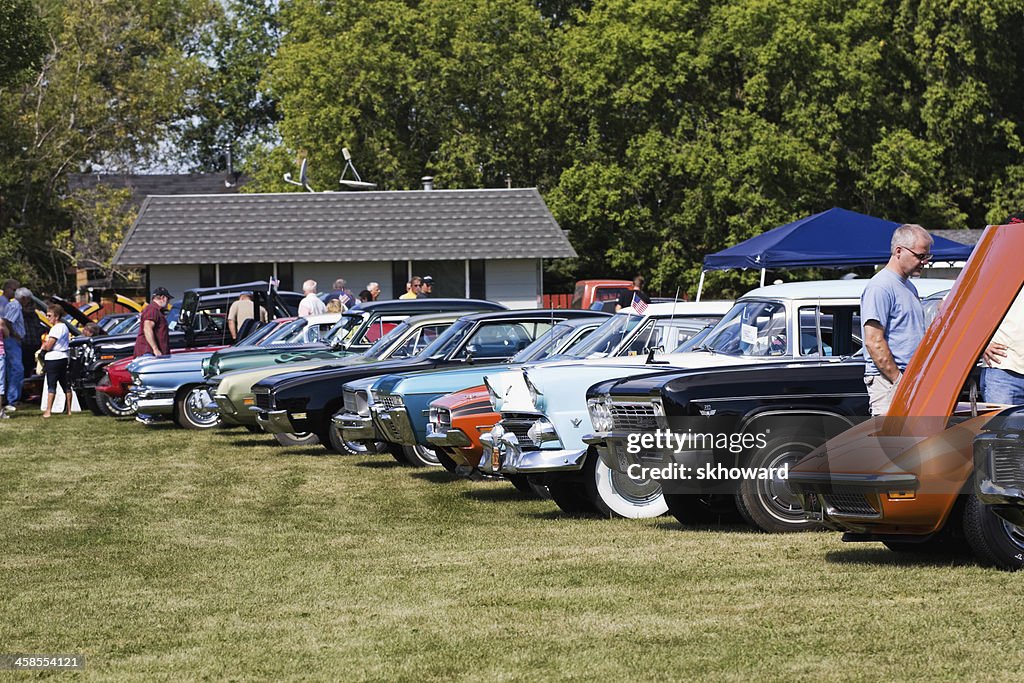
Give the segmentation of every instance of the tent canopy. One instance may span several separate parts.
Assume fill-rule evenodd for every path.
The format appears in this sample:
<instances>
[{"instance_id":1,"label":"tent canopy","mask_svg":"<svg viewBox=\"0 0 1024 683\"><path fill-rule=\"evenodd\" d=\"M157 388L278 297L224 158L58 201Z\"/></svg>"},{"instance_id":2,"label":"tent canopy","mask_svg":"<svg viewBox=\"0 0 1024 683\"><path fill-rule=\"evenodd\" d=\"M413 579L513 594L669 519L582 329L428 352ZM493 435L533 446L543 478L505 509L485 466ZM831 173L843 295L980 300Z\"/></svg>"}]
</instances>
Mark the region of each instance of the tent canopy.
<instances>
[{"instance_id":1,"label":"tent canopy","mask_svg":"<svg viewBox=\"0 0 1024 683\"><path fill-rule=\"evenodd\" d=\"M843 267L877 265L887 262L891 254L890 243L893 231L900 224L840 208L833 208L776 228L704 258L703 270L748 269L772 269L806 267ZM934 235L933 261L966 261L973 248Z\"/></svg>"}]
</instances>

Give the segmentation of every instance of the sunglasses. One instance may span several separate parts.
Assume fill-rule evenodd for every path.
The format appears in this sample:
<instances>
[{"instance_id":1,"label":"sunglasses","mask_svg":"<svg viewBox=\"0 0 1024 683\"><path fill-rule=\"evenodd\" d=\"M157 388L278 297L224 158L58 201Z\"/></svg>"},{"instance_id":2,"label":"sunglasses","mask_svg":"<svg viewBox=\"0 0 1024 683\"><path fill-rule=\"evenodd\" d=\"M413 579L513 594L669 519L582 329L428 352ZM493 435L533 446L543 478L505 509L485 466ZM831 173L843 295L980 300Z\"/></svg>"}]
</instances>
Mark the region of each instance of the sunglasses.
<instances>
[{"instance_id":1,"label":"sunglasses","mask_svg":"<svg viewBox=\"0 0 1024 683\"><path fill-rule=\"evenodd\" d=\"M933 255L929 253L920 254L906 247L901 247L916 257L919 261L924 262L930 261L933 257Z\"/></svg>"}]
</instances>

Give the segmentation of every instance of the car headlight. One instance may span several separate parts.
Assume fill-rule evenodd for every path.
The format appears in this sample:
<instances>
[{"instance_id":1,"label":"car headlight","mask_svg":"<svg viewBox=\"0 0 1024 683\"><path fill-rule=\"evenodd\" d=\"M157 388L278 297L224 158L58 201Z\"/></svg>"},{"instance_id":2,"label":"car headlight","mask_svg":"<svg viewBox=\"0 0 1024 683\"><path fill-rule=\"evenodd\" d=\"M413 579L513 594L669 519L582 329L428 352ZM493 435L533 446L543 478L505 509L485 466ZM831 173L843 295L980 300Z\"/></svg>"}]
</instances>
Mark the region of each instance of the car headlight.
<instances>
[{"instance_id":1,"label":"car headlight","mask_svg":"<svg viewBox=\"0 0 1024 683\"><path fill-rule=\"evenodd\" d=\"M606 397L588 399L588 408L593 426L596 432L609 432L614 430L614 420Z\"/></svg>"},{"instance_id":2,"label":"car headlight","mask_svg":"<svg viewBox=\"0 0 1024 683\"><path fill-rule=\"evenodd\" d=\"M483 381L484 385L487 390L489 399L493 410L500 413L502 405L502 398L492 384L489 377L484 377Z\"/></svg>"},{"instance_id":3,"label":"car headlight","mask_svg":"<svg viewBox=\"0 0 1024 683\"><path fill-rule=\"evenodd\" d=\"M541 446L545 443L550 442L558 442L559 438L552 423L545 419L540 419L533 423L528 430L527 435L530 440L537 446Z\"/></svg>"},{"instance_id":4,"label":"car headlight","mask_svg":"<svg viewBox=\"0 0 1024 683\"><path fill-rule=\"evenodd\" d=\"M535 407L539 410L543 410L543 403L544 401L543 394L530 379L527 372L524 369L523 374L524 380L532 402Z\"/></svg>"},{"instance_id":5,"label":"car headlight","mask_svg":"<svg viewBox=\"0 0 1024 683\"><path fill-rule=\"evenodd\" d=\"M430 406L428 413L428 419L436 431L440 431L448 428L451 424L451 411L447 408Z\"/></svg>"}]
</instances>

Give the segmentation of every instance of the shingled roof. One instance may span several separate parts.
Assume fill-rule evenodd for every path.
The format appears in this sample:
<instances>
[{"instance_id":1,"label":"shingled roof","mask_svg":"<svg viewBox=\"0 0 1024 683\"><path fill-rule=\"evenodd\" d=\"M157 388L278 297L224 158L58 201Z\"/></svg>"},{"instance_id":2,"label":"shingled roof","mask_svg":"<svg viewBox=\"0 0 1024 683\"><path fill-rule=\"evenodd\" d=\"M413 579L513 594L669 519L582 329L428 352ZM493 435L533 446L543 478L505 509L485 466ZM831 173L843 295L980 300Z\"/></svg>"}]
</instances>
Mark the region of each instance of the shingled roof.
<instances>
[{"instance_id":1,"label":"shingled roof","mask_svg":"<svg viewBox=\"0 0 1024 683\"><path fill-rule=\"evenodd\" d=\"M288 262L340 262L461 259L527 259L572 257L577 255L535 188L507 189L345 192L159 196L149 196L114 259L115 264L125 266L218 263Z\"/></svg>"}]
</instances>

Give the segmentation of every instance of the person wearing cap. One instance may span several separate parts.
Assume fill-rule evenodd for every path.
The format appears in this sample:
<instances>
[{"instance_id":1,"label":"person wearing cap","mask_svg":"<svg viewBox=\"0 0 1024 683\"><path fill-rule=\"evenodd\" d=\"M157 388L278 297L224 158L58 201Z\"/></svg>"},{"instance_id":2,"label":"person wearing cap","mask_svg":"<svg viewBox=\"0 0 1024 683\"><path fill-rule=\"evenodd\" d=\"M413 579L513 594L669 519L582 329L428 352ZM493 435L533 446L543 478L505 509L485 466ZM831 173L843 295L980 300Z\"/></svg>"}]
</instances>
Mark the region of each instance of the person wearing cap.
<instances>
[{"instance_id":1,"label":"person wearing cap","mask_svg":"<svg viewBox=\"0 0 1024 683\"><path fill-rule=\"evenodd\" d=\"M427 275L422 278L420 290L417 295L417 298L429 298L432 294L433 280L432 276Z\"/></svg>"},{"instance_id":2,"label":"person wearing cap","mask_svg":"<svg viewBox=\"0 0 1024 683\"><path fill-rule=\"evenodd\" d=\"M150 302L140 313L140 324L135 343L133 355L138 357L147 355L160 356L168 355L170 351L169 344L169 329L164 310L167 306L171 298L170 292L165 287L158 287L153 291Z\"/></svg>"},{"instance_id":3,"label":"person wearing cap","mask_svg":"<svg viewBox=\"0 0 1024 683\"><path fill-rule=\"evenodd\" d=\"M981 372L980 387L982 397L985 402L1009 405L1024 405L1024 290L1021 290L994 334L983 355L985 366ZM1005 224L1020 224L1020 228L1024 230L1024 213L1015 213L1006 219Z\"/></svg>"},{"instance_id":4,"label":"person wearing cap","mask_svg":"<svg viewBox=\"0 0 1024 683\"><path fill-rule=\"evenodd\" d=\"M244 291L239 294L239 299L232 303L229 309L227 319L228 330L231 336L232 340L236 340L238 336L238 331L244 321L255 318L255 305L252 299L253 291ZM267 322L268 316L266 309L260 306L260 322Z\"/></svg>"}]
</instances>

